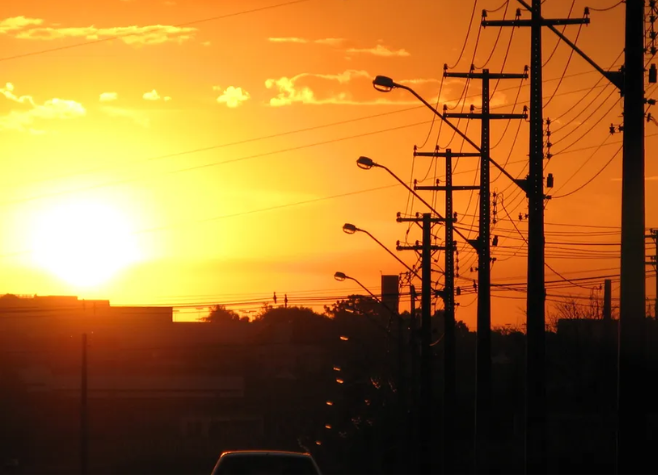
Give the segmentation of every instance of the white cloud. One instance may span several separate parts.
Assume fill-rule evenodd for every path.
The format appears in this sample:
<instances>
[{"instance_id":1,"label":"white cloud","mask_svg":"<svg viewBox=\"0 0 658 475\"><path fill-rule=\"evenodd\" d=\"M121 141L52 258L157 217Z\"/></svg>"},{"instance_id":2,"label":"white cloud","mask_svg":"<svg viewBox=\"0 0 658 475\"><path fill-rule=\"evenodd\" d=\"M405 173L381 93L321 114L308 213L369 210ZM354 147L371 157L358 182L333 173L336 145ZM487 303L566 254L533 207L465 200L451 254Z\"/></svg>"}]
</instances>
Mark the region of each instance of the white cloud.
<instances>
[{"instance_id":1,"label":"white cloud","mask_svg":"<svg viewBox=\"0 0 658 475\"><path fill-rule=\"evenodd\" d=\"M265 84L266 88L271 89L277 92L275 97L270 98L269 104L275 107L289 105L295 103L319 105L324 104L365 105L421 105L418 101L405 91L393 91L387 94L383 94L374 90L372 86L373 75L366 71L350 69L338 74L325 74L303 73L290 77L283 77L276 79L266 79ZM400 83L416 84L415 90L423 96L436 98L441 80L420 78L418 79L400 79ZM454 91L455 95L453 102L459 98L459 93L450 81L444 81L442 91L441 103L450 103L445 100L445 95ZM463 84L459 83L459 91L463 90ZM478 100L469 97L468 101Z\"/></svg>"},{"instance_id":2,"label":"white cloud","mask_svg":"<svg viewBox=\"0 0 658 475\"><path fill-rule=\"evenodd\" d=\"M242 104L241 103L246 101L250 99L250 94L246 91L240 87L228 86L217 99L217 103L224 103L230 108L235 108ZM220 86L214 86L212 90L221 90Z\"/></svg>"},{"instance_id":3,"label":"white cloud","mask_svg":"<svg viewBox=\"0 0 658 475\"><path fill-rule=\"evenodd\" d=\"M114 37L128 45L149 45L173 42L182 43L191 39L198 30L192 27L181 27L170 25L156 25L98 28L92 25L87 27L45 27L25 29L17 33L15 37L19 39L38 40L53 40L65 38L84 38L88 40L95 40Z\"/></svg>"},{"instance_id":4,"label":"white cloud","mask_svg":"<svg viewBox=\"0 0 658 475\"><path fill-rule=\"evenodd\" d=\"M333 46L339 46L343 44L346 40L342 38L322 38L324 39L320 39L314 40L314 43L321 44L323 44Z\"/></svg>"},{"instance_id":5,"label":"white cloud","mask_svg":"<svg viewBox=\"0 0 658 475\"><path fill-rule=\"evenodd\" d=\"M118 99L118 94L115 92L105 92L100 94L100 96L99 100L102 102L109 102L114 101Z\"/></svg>"},{"instance_id":6,"label":"white cloud","mask_svg":"<svg viewBox=\"0 0 658 475\"><path fill-rule=\"evenodd\" d=\"M334 46L339 46L343 44L346 40L342 38L325 38L317 39L313 40L299 37L269 37L268 41L276 43L295 43L306 44L311 43L327 45Z\"/></svg>"},{"instance_id":7,"label":"white cloud","mask_svg":"<svg viewBox=\"0 0 658 475\"><path fill-rule=\"evenodd\" d=\"M271 42L282 43L307 43L310 41L308 40L303 38L295 37L271 37L267 39Z\"/></svg>"},{"instance_id":8,"label":"white cloud","mask_svg":"<svg viewBox=\"0 0 658 475\"><path fill-rule=\"evenodd\" d=\"M100 108L101 112L102 112L113 118L127 118L133 121L134 123L143 127L150 127L150 120L143 112L115 107L116 106L103 106Z\"/></svg>"},{"instance_id":9,"label":"white cloud","mask_svg":"<svg viewBox=\"0 0 658 475\"><path fill-rule=\"evenodd\" d=\"M23 16L19 16L3 19L5 20L0 20L0 34L7 33L13 31L17 31L29 26L37 25L41 25L44 21L41 19L31 18L27 18Z\"/></svg>"},{"instance_id":10,"label":"white cloud","mask_svg":"<svg viewBox=\"0 0 658 475\"><path fill-rule=\"evenodd\" d=\"M161 97L157 92L155 89L153 91L147 92L143 94L143 99L151 101L156 101L160 99Z\"/></svg>"},{"instance_id":11,"label":"white cloud","mask_svg":"<svg viewBox=\"0 0 658 475\"><path fill-rule=\"evenodd\" d=\"M265 83L266 88L279 90L277 96L270 99L270 106L278 106L289 105L296 102L307 104L316 104L349 102L348 93L341 93L325 99L318 99L310 86L298 86L297 82L301 80L310 78L323 79L341 84L345 84L356 78L371 78L370 74L362 70L348 70L344 72L334 75L305 73L299 74L290 78L286 77L282 77L278 79L267 79Z\"/></svg>"},{"instance_id":12,"label":"white cloud","mask_svg":"<svg viewBox=\"0 0 658 475\"><path fill-rule=\"evenodd\" d=\"M390 49L380 44L379 44L373 48L351 48L347 49L347 53L365 54L369 54L377 56L386 57L398 56L399 57L406 57L411 55L405 49L394 50Z\"/></svg>"},{"instance_id":13,"label":"white cloud","mask_svg":"<svg viewBox=\"0 0 658 475\"><path fill-rule=\"evenodd\" d=\"M77 101L56 98L50 99L41 104L37 104L31 95L17 96L14 92L15 89L13 83L7 83L5 87L0 89L0 94L10 101L20 105L18 110L12 109L6 116L0 116L0 129L20 131L28 131L32 133L43 133L43 131L35 129L31 126L38 120L71 119L81 117L86 115L86 109Z\"/></svg>"}]
</instances>

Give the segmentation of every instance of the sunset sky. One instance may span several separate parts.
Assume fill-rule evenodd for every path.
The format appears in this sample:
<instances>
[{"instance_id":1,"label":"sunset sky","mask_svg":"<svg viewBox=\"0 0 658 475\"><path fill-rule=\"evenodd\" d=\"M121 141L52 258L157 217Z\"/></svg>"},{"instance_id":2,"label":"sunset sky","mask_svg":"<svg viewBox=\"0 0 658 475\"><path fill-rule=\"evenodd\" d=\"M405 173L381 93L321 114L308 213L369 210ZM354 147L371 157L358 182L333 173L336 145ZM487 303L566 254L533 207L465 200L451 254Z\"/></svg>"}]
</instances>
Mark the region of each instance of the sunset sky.
<instances>
[{"instance_id":1,"label":"sunset sky","mask_svg":"<svg viewBox=\"0 0 658 475\"><path fill-rule=\"evenodd\" d=\"M513 18L519 3L499 0L479 0L463 53L474 1L449 0L310 0L302 1L266 0L4 0L0 9L0 153L2 157L0 283L1 293L74 295L111 300L113 304L168 304L195 307L224 302L235 308L257 308L275 293L282 298L287 292L291 305L321 305L360 290L354 282L335 282L333 272L342 271L379 293L380 274L397 274L404 269L364 233L349 236L340 229L346 221L365 229L393 250L397 240L411 242L421 238L419 228L396 223L396 213L424 212L422 204L408 201L408 192L383 170L360 170L354 162L363 154L388 167L404 181L444 179L443 162L413 156L413 145L430 152L437 145L460 151L462 142L406 91L376 92L370 83L376 74L387 75L412 87L429 101L459 111L481 106L478 82L442 78L444 63L455 73L486 66L495 72L520 73L529 61L529 29L479 28L481 9L490 9L489 19ZM562 43L555 49L557 36L544 30L544 117L551 119L552 160L545 162L556 182L546 207L547 264L566 278L618 275L621 173L621 133L609 134L610 125L622 123L619 91ZM498 197L492 282L524 284L526 272L525 219L527 201L518 188L492 169L492 189ZM623 6L607 11L591 11L589 27L568 26L565 33L606 70L623 62ZM514 120L493 123L491 156L514 176L525 177L528 151L528 122ZM493 291L493 325L522 323L525 293L509 289ZM495 112L520 112L528 100L529 80L501 80L491 101ZM646 123L646 203L658 203L658 165L654 153L658 124ZM457 192L454 200L460 226L476 230L477 194ZM569 293L587 297L603 279L549 285L549 306ZM476 257L462 241L459 256L461 289L472 289ZM477 159L465 158L457 163L454 184L474 184ZM456 316L474 327L475 295L464 290ZM568 17L572 0L549 0L544 3L544 17ZM614 0L576 0L570 17L582 18L584 7L607 8ZM458 124L477 143L481 138L478 120ZM658 208L647 205L647 227L658 227ZM443 211L444 195L419 192ZM417 262L412 252L397 254L411 266ZM647 279L647 296L654 298L654 279ZM562 279L547 267L546 281ZM647 85L647 97L656 97L655 85ZM433 230L442 243L443 228ZM616 296L619 278L612 277Z\"/></svg>"}]
</instances>

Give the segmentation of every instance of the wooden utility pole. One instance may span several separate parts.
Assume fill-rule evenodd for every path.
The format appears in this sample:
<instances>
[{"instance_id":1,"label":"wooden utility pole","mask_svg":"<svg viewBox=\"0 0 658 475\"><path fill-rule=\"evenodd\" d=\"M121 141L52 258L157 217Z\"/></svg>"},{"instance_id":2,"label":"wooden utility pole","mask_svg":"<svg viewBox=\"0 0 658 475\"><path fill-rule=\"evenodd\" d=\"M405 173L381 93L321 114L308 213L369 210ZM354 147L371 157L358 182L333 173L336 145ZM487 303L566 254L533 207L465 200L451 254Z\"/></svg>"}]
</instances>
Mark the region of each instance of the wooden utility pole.
<instances>
[{"instance_id":1,"label":"wooden utility pole","mask_svg":"<svg viewBox=\"0 0 658 475\"><path fill-rule=\"evenodd\" d=\"M434 412L432 405L433 396L432 383L432 350L431 346L432 332L431 308L432 298L432 252L445 248L432 245L432 227L433 223L445 221L440 218L433 218L431 213L424 213L421 218L403 218L398 216L397 222L421 222L423 236L422 243L411 246L396 245L397 251L406 250L421 251L422 265L421 277L422 281L421 302L421 324L420 381L418 434L419 438L418 442L419 448L418 472L424 474L432 474L432 444L433 436L432 425Z\"/></svg>"},{"instance_id":2,"label":"wooden utility pole","mask_svg":"<svg viewBox=\"0 0 658 475\"><path fill-rule=\"evenodd\" d=\"M88 431L88 406L87 402L88 390L88 359L87 352L88 350L87 335L85 332L82 336L81 376L81 392L80 421L81 425L80 452L80 470L82 475L86 475L88 470L88 440L89 436Z\"/></svg>"},{"instance_id":3,"label":"wooden utility pole","mask_svg":"<svg viewBox=\"0 0 658 475\"><path fill-rule=\"evenodd\" d=\"M525 423L526 457L525 467L526 473L546 473L546 409L545 364L545 287L544 268L545 264L544 219L543 162L544 158L543 141L542 59L542 27L546 26L563 37L554 25L588 24L590 19L542 19L541 6L543 0L532 0L531 6L525 0L516 0L531 12L531 20L482 20L482 26L526 27L531 28L530 69L530 128L529 151L529 176L524 180L516 180L525 191L528 198L528 273L526 355L526 392ZM574 44L565 38L565 42L574 48Z\"/></svg>"},{"instance_id":4,"label":"wooden utility pole","mask_svg":"<svg viewBox=\"0 0 658 475\"><path fill-rule=\"evenodd\" d=\"M623 74L624 120L622 174L621 261L620 291L619 358L618 393L618 454L617 467L618 473L641 473L649 462L646 443L646 358L644 345L646 316L645 311L645 230L644 99L644 36L645 0L626 0L625 57Z\"/></svg>"},{"instance_id":5,"label":"wooden utility pole","mask_svg":"<svg viewBox=\"0 0 658 475\"><path fill-rule=\"evenodd\" d=\"M645 237L652 238L655 244L655 254L651 258L651 260L647 261L646 264L653 267L655 274L655 291L654 310L653 315L655 320L658 321L658 229L651 229L650 234Z\"/></svg>"},{"instance_id":6,"label":"wooden utility pole","mask_svg":"<svg viewBox=\"0 0 658 475\"><path fill-rule=\"evenodd\" d=\"M481 113L445 113L446 118L476 119L481 121L480 165L480 186L475 188L480 190L479 223L479 234L477 238L468 242L478 251L478 277L476 367L476 418L474 444L475 450L475 473L486 473L488 469L488 443L490 436L490 421L492 406L492 371L491 348L491 292L490 217L490 124L491 120L527 119L527 113L519 114L495 114L490 112L490 79L527 79L528 74L490 73L489 69L484 69L479 74L472 70L467 73L444 72L444 76L451 78L480 79L482 83Z\"/></svg>"},{"instance_id":7,"label":"wooden utility pole","mask_svg":"<svg viewBox=\"0 0 658 475\"><path fill-rule=\"evenodd\" d=\"M603 320L609 323L612 319L612 291L611 293L612 282L609 278L604 281L604 295L603 316Z\"/></svg>"}]
</instances>

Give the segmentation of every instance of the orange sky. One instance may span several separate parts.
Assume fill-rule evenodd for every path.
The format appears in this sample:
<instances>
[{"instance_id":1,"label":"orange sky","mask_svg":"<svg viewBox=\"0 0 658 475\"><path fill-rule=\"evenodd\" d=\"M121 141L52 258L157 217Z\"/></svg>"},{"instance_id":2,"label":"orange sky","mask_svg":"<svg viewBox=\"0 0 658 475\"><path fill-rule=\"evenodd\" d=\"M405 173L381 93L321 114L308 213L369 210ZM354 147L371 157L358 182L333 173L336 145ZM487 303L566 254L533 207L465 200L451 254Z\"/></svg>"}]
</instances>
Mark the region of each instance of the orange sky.
<instances>
[{"instance_id":1,"label":"orange sky","mask_svg":"<svg viewBox=\"0 0 658 475\"><path fill-rule=\"evenodd\" d=\"M371 78L380 73L408 83L433 103L441 86L441 103L461 111L464 80L441 80L443 63L465 72L472 61L480 68L497 45L487 66L493 71L520 72L529 61L529 30L516 28L505 60L511 29L487 28L481 30L474 57L481 8L496 9L503 0L479 1L466 49L457 65L473 7L472 1L406 0L402 9L380 0L310 0L263 10L284 0L203 1L121 0L5 0L0 10L0 152L3 162L0 208L5 229L0 236L0 290L23 294L74 294L84 298L109 298L115 304L189 304L257 302L288 292L291 304L316 305L357 290L355 283L334 281L332 274L340 269L377 293L381 274L399 273L403 268L365 235L348 236L341 231L342 223L354 222L394 250L396 240L405 240L406 225L395 223L396 212L424 211L418 203L407 205L407 192L382 170L361 171L355 164L357 156L368 155L408 181L412 174L414 144L429 152L437 142L438 122L429 133L432 114L404 90L384 95L372 89ZM552 122L553 157L547 167L555 178L554 197L573 191L592 178L618 150L621 134L609 135L609 125L622 122L618 93L576 54L566 67L570 49L562 43L544 69L546 101L560 87L543 112ZM573 242L619 242L621 158L619 154L587 187L567 197L550 201L546 207L547 263L564 276L575 278L619 273L615 246L581 246ZM591 11L591 25L581 29L577 44L604 68L611 66L623 48L623 7L606 12ZM522 239L500 204L493 234L500 238L492 274L493 282L524 282L526 262ZM492 126L492 157L516 176L521 176L528 152L526 123L499 121ZM49 215L82 205L112 210L125 228L126 237L98 238L85 234L94 223L76 213L71 225L46 225ZM59 243L88 269L113 261L120 270L103 284L83 285L62 279L61 260L68 257ZM493 324L521 323L524 293L507 290L493 293ZM496 112L511 111L519 91L515 113L528 101L528 81L503 80L492 100ZM517 216L526 211L527 202L503 175L492 183L522 235L528 227ZM657 201L658 165L652 154L658 125L647 123L646 202ZM462 191L455 197L461 225L471 228L478 198ZM460 248L460 286L472 286L474 255L467 247ZM457 166L455 183L472 185L477 161L464 158ZM550 0L543 5L545 17L567 17L572 1ZM60 264L53 274L34 256L45 240ZM474 295L462 295L457 317L473 325L475 310ZM431 183L435 173L429 158L417 158L413 177ZM575 1L572 17L581 17L585 6L603 8L615 3L608 0ZM551 289L548 295L589 294L590 281L582 287ZM467 90L466 108L480 105L479 85L474 81ZM462 143L443 127L437 144L459 149ZM462 121L458 126L479 143L479 123ZM544 31L545 62L554 48L556 36ZM647 226L658 225L658 210L647 205ZM654 297L654 278L647 280L648 296ZM407 238L411 243L421 237L414 227ZM577 37L577 25L565 31L572 40ZM416 261L412 254L398 254L411 265ZM511 18L518 5L511 1L506 18ZM488 16L502 19L504 7ZM437 209L443 210L443 196L437 196ZM547 268L546 280L559 279ZM123 244L130 240L130 260Z\"/></svg>"}]
</instances>

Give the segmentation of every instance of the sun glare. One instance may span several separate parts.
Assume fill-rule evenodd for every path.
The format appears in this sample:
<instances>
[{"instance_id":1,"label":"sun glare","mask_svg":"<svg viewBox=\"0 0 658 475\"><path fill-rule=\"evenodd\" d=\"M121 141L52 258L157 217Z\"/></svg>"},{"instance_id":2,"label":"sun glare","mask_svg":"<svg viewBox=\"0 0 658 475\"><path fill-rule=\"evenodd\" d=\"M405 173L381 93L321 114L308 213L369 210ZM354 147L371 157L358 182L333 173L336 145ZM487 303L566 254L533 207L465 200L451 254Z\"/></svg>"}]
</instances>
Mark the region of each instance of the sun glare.
<instances>
[{"instance_id":1,"label":"sun glare","mask_svg":"<svg viewBox=\"0 0 658 475\"><path fill-rule=\"evenodd\" d=\"M33 258L36 264L76 287L91 287L105 283L118 272L137 260L138 254L136 243L126 219L115 209L98 203L73 203L60 206L42 213L35 224L33 239Z\"/></svg>"}]
</instances>

